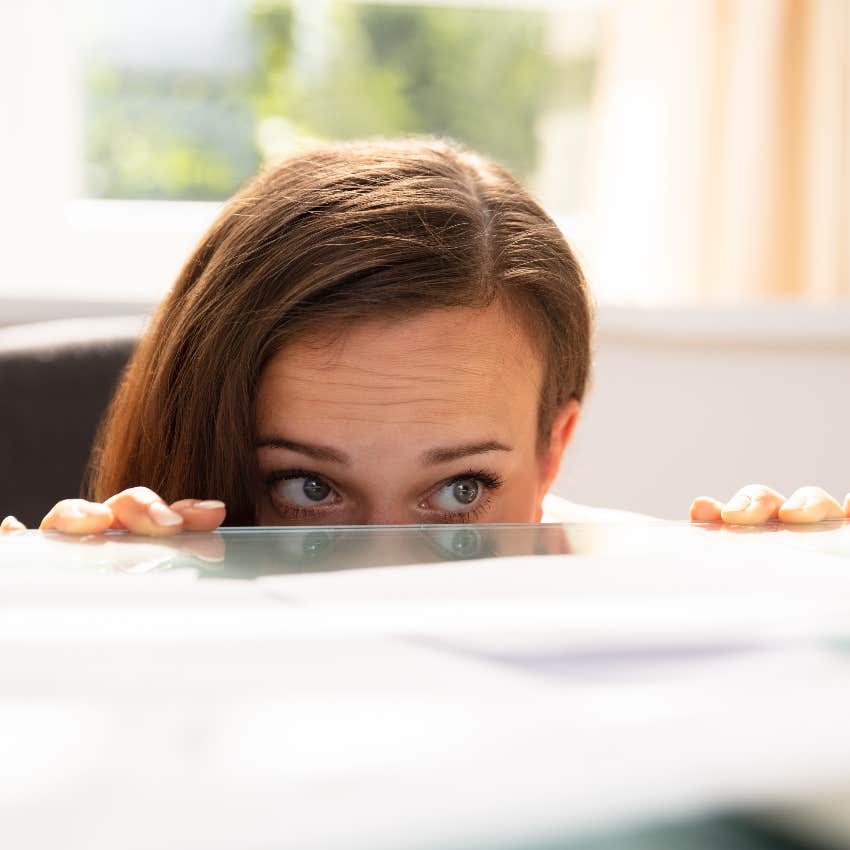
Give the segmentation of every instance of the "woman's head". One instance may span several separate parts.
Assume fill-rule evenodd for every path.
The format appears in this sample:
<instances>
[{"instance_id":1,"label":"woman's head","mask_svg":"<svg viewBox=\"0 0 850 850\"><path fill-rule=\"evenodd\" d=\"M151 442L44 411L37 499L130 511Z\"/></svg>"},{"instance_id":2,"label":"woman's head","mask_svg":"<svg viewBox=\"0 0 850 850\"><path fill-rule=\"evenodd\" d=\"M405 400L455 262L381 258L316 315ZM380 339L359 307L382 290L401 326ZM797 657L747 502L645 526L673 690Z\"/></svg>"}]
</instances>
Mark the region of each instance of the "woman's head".
<instances>
[{"instance_id":1,"label":"woman's head","mask_svg":"<svg viewBox=\"0 0 850 850\"><path fill-rule=\"evenodd\" d=\"M426 522L473 517L489 521L530 521L539 517L539 502L554 475L589 376L590 308L581 270L556 225L506 170L456 145L431 139L334 144L295 156L261 173L231 200L186 264L144 336L117 393L93 454L91 496L100 500L128 486L146 484L168 500L189 496L225 499L231 524L306 522ZM489 481L473 479L478 470L488 472ZM286 511L290 503L314 512ZM291 477L269 483L281 471Z\"/></svg>"}]
</instances>

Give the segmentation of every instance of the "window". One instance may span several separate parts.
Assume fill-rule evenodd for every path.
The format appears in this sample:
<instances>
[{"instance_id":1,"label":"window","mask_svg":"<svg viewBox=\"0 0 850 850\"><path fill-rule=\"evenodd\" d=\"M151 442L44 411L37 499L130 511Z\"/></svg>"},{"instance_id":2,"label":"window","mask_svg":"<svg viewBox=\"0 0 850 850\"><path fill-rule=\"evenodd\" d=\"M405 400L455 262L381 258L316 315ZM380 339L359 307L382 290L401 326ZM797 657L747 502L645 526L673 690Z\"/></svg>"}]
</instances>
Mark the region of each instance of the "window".
<instances>
[{"instance_id":1,"label":"window","mask_svg":"<svg viewBox=\"0 0 850 850\"><path fill-rule=\"evenodd\" d=\"M183 200L225 199L265 161L289 152L300 140L422 133L446 134L499 159L529 183L557 210L574 209L578 202L577 170L593 76L596 15L586 9L528 4L418 4L272 0L218 2L211 23L206 16L210 3L159 3L159 15L122 2L114 3L111 19L87 52L84 70L85 194L90 197ZM197 21L206 20L199 44Z\"/></svg>"},{"instance_id":2,"label":"window","mask_svg":"<svg viewBox=\"0 0 850 850\"><path fill-rule=\"evenodd\" d=\"M494 157L515 172L559 220L580 220L583 153L594 74L599 13L597 2L353 2L346 0L152 0L142 5L126 0L77 0L56 13L45 50L16 49L15 76L24 81L18 119L23 133L15 153L20 163L33 155L59 157L52 179L37 187L39 200L17 223L17 265L0 287L0 296L10 294L23 278L31 295L152 302L161 296L222 202L262 165L315 139L339 139L419 133L446 135ZM37 11L20 6L0 12L11 41L22 44L46 28ZM31 247L42 242L49 227L56 247L37 272L31 266ZM32 146L33 117L43 124L36 132L51 133L53 142ZM57 106L47 119L40 112L46 102ZM27 194L26 179L17 179L16 191Z\"/></svg>"}]
</instances>

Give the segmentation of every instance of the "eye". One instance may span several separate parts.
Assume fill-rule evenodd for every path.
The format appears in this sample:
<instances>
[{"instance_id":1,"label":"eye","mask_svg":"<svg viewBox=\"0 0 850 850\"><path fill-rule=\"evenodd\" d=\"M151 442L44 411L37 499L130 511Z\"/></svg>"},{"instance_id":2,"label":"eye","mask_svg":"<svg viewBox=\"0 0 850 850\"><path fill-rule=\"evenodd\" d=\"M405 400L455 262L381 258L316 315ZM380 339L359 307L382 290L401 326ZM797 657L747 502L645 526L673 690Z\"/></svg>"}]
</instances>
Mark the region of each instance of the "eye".
<instances>
[{"instance_id":1,"label":"eye","mask_svg":"<svg viewBox=\"0 0 850 850\"><path fill-rule=\"evenodd\" d=\"M433 542L443 558L450 560L467 559L483 557L489 554L484 537L476 530L469 528L431 531L425 532L428 539Z\"/></svg>"},{"instance_id":2,"label":"eye","mask_svg":"<svg viewBox=\"0 0 850 850\"><path fill-rule=\"evenodd\" d=\"M452 480L433 493L432 499L435 507L445 511L462 511L475 505L481 495L481 485L478 479L471 477L464 477Z\"/></svg>"},{"instance_id":3,"label":"eye","mask_svg":"<svg viewBox=\"0 0 850 850\"><path fill-rule=\"evenodd\" d=\"M307 532L295 532L289 531L278 536L276 552L281 555L283 564L289 566L298 566L322 563L335 550L338 540L336 532L325 530L315 530Z\"/></svg>"},{"instance_id":4,"label":"eye","mask_svg":"<svg viewBox=\"0 0 850 850\"><path fill-rule=\"evenodd\" d=\"M336 494L332 487L319 476L312 474L306 475L294 475L282 479L273 484L274 495L281 501L300 507L309 508L329 504L335 501Z\"/></svg>"}]
</instances>

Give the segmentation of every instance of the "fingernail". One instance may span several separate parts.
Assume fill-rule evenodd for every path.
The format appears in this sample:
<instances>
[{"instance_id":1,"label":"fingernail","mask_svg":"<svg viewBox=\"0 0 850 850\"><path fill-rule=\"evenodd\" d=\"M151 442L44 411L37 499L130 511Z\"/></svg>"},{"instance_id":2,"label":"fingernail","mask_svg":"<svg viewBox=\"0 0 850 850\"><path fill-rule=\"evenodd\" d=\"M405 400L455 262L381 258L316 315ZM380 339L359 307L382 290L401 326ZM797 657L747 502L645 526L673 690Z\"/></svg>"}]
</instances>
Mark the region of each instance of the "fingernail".
<instances>
[{"instance_id":1,"label":"fingernail","mask_svg":"<svg viewBox=\"0 0 850 850\"><path fill-rule=\"evenodd\" d=\"M88 502L83 502L76 505L77 510L83 514L95 516L101 516L109 513L111 511L107 506L100 503Z\"/></svg>"},{"instance_id":2,"label":"fingernail","mask_svg":"<svg viewBox=\"0 0 850 850\"><path fill-rule=\"evenodd\" d=\"M739 495L735 497L728 503L724 507L724 512L736 512L745 510L749 507L751 500L749 496L743 495Z\"/></svg>"},{"instance_id":3,"label":"fingernail","mask_svg":"<svg viewBox=\"0 0 850 850\"><path fill-rule=\"evenodd\" d=\"M157 524L163 526L173 526L180 525L183 521L181 515L177 513L161 502L154 502L148 508L148 512L152 520Z\"/></svg>"},{"instance_id":4,"label":"fingernail","mask_svg":"<svg viewBox=\"0 0 850 850\"><path fill-rule=\"evenodd\" d=\"M139 503L143 505L148 506L155 503L159 503L159 498L155 493L144 488L135 488L132 493L132 497Z\"/></svg>"},{"instance_id":5,"label":"fingernail","mask_svg":"<svg viewBox=\"0 0 850 850\"><path fill-rule=\"evenodd\" d=\"M25 527L15 516L9 515L0 524L0 529L5 530L16 530L25 529Z\"/></svg>"},{"instance_id":6,"label":"fingernail","mask_svg":"<svg viewBox=\"0 0 850 850\"><path fill-rule=\"evenodd\" d=\"M206 500L197 503L193 506L194 508L209 509L222 509L226 507L225 503L221 501L215 500Z\"/></svg>"},{"instance_id":7,"label":"fingernail","mask_svg":"<svg viewBox=\"0 0 850 850\"><path fill-rule=\"evenodd\" d=\"M795 510L803 509L806 504L806 498L802 496L795 496L784 503L783 507L784 509Z\"/></svg>"}]
</instances>

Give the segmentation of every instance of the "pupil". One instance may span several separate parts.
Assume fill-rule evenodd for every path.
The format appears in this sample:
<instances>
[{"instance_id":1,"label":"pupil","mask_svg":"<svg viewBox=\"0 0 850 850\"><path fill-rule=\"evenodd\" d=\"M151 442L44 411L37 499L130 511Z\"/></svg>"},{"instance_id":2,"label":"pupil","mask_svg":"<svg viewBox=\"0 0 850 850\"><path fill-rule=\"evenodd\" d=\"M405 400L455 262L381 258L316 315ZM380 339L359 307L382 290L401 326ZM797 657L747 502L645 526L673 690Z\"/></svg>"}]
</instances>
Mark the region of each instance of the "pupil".
<instances>
[{"instance_id":1,"label":"pupil","mask_svg":"<svg viewBox=\"0 0 850 850\"><path fill-rule=\"evenodd\" d=\"M321 554L332 543L332 537L326 532L311 532L305 536L302 546L304 555L308 557L315 557Z\"/></svg>"},{"instance_id":2,"label":"pupil","mask_svg":"<svg viewBox=\"0 0 850 850\"><path fill-rule=\"evenodd\" d=\"M479 545L479 538L476 532L468 529L464 529L455 533L452 542L452 548L455 554L461 557L473 555L478 551Z\"/></svg>"},{"instance_id":3,"label":"pupil","mask_svg":"<svg viewBox=\"0 0 850 850\"><path fill-rule=\"evenodd\" d=\"M314 477L309 477L304 480L303 491L306 496L313 501L321 501L326 498L330 491L329 487L325 482L318 478Z\"/></svg>"},{"instance_id":4,"label":"pupil","mask_svg":"<svg viewBox=\"0 0 850 850\"><path fill-rule=\"evenodd\" d=\"M460 479L453 484L453 495L461 504L470 504L477 498L479 489L478 483L473 479Z\"/></svg>"}]
</instances>

